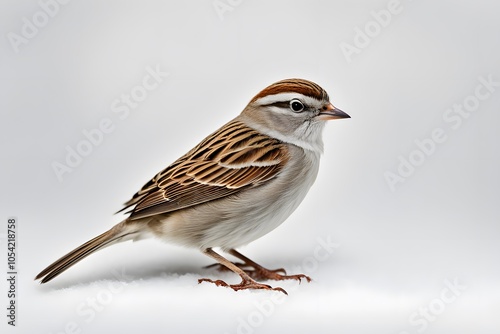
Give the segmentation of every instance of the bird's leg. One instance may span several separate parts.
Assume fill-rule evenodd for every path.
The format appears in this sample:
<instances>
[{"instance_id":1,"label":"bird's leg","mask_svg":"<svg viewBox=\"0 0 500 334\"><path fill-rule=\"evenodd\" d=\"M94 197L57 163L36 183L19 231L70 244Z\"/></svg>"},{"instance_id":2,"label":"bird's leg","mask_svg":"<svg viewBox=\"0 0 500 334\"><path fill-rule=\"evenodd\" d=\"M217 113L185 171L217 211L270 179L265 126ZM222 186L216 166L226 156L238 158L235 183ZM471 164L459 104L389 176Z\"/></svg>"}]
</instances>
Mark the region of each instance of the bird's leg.
<instances>
[{"instance_id":1,"label":"bird's leg","mask_svg":"<svg viewBox=\"0 0 500 334\"><path fill-rule=\"evenodd\" d=\"M260 279L257 277L255 277L256 273L255 267L246 263L242 262L230 262L233 264L244 271L247 274L252 277L256 279ZM219 271L223 272L232 271L225 266L219 263L216 263L202 267L206 269L211 268L215 268ZM286 275L286 273L285 269L281 268L279 269L274 270L270 270L268 271L277 272L281 272Z\"/></svg>"},{"instance_id":2,"label":"bird's leg","mask_svg":"<svg viewBox=\"0 0 500 334\"><path fill-rule=\"evenodd\" d=\"M198 280L199 283L206 282L214 283L218 286L224 286L229 287L236 291L240 290L249 289L256 289L273 290L282 292L286 294L288 293L285 290L279 287L274 288L268 285L262 284L257 282L253 279L243 270L211 249L212 248L208 248L203 251L204 255L205 254L216 260L219 263L240 276L242 280L239 284L230 285L225 282L221 280L212 280L207 278L203 278Z\"/></svg>"},{"instance_id":3,"label":"bird's leg","mask_svg":"<svg viewBox=\"0 0 500 334\"><path fill-rule=\"evenodd\" d=\"M229 268L219 263L213 263L213 264L202 267L206 269L213 268L214 268L221 272L226 271L224 272L231 271ZM253 268L249 266L244 263L238 262L230 262L233 264L244 271L246 273L250 275L250 273L254 270L250 269Z\"/></svg>"},{"instance_id":4,"label":"bird's leg","mask_svg":"<svg viewBox=\"0 0 500 334\"><path fill-rule=\"evenodd\" d=\"M245 272L253 278L260 280L266 279L277 280L283 280L294 279L300 282L302 278L309 282L312 280L309 276L302 274L290 275L286 275L286 272L283 268L272 270L265 268L245 256L234 249L229 249L228 253L236 257L244 262L242 267L246 268L250 267L254 269L252 270L245 269Z\"/></svg>"},{"instance_id":5,"label":"bird's leg","mask_svg":"<svg viewBox=\"0 0 500 334\"><path fill-rule=\"evenodd\" d=\"M257 280L283 280L294 279L300 281L305 278L309 283L312 279L308 276L303 274L291 275L286 275L285 269L281 268L272 270L264 267L258 264L234 249L230 249L228 253L234 256L243 261L244 262L230 262L242 270L248 275L253 278ZM216 267L220 271L226 271L231 270L227 267L219 263L217 263L204 267L207 268Z\"/></svg>"}]
</instances>

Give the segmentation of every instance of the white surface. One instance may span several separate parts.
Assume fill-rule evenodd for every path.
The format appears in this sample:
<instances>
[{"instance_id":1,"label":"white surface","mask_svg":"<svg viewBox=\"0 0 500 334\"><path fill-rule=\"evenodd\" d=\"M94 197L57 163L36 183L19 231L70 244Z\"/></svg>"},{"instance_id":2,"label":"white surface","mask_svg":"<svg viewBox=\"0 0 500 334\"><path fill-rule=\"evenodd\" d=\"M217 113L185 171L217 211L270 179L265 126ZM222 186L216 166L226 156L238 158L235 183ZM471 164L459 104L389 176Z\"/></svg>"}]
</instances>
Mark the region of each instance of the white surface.
<instances>
[{"instance_id":1,"label":"white surface","mask_svg":"<svg viewBox=\"0 0 500 334\"><path fill-rule=\"evenodd\" d=\"M38 2L3 1L0 6L1 53L0 84L1 220L13 215L19 219L19 297L18 328L9 328L2 314L2 333L93 333L125 332L288 333L498 333L500 329L499 247L500 154L499 149L500 87L495 87L466 118L443 119L455 104L472 103L481 77L500 81L497 2L489 1L401 1L398 13L348 62L339 45L353 42L357 29L375 23L372 13L388 7L389 1L221 1L236 4L220 18L211 1L170 2L166 1L74 1L61 6L49 22L15 52L8 33L22 34L23 17L30 19L41 10ZM315 81L328 91L334 104L352 116L350 120L330 122L325 130L325 152L316 185L294 215L278 229L243 249L243 253L271 268L284 266L290 272L304 272L313 276L313 283L268 282L288 289L289 297L269 292L235 292L208 284L196 284L199 277L221 278L237 283L237 276L201 268L212 262L200 253L151 240L117 245L89 257L47 285L39 286L32 278L56 258L123 219L112 215L149 178L242 110L253 95L270 83L288 77L301 77ZM114 127L81 163L59 181L50 164L65 161L67 145L74 149L86 138L81 131L97 128L104 118ZM406 180L391 191L383 173L397 171L400 156L418 158L416 141L431 138L436 127L444 138ZM170 74L125 116L125 109L113 113L115 100L141 86L146 75L156 68ZM321 251L318 238L339 244L330 254ZM448 286L454 282L463 287L454 294ZM2 279L1 294L5 296L6 281Z\"/></svg>"}]
</instances>

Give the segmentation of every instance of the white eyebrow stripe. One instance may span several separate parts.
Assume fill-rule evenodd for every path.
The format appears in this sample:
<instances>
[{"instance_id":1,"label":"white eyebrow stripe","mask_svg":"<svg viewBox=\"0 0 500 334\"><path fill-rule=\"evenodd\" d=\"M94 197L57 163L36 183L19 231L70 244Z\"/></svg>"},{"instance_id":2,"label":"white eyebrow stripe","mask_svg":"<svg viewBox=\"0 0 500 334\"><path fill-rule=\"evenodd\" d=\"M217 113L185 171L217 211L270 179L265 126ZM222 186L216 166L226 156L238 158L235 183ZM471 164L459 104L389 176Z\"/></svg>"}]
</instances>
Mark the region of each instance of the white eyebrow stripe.
<instances>
[{"instance_id":1,"label":"white eyebrow stripe","mask_svg":"<svg viewBox=\"0 0 500 334\"><path fill-rule=\"evenodd\" d=\"M285 102L289 101L293 99L298 99L308 106L313 106L319 103L319 101L311 97L298 93L279 93L277 94L270 95L257 99L254 103L261 105L267 105L279 102Z\"/></svg>"}]
</instances>

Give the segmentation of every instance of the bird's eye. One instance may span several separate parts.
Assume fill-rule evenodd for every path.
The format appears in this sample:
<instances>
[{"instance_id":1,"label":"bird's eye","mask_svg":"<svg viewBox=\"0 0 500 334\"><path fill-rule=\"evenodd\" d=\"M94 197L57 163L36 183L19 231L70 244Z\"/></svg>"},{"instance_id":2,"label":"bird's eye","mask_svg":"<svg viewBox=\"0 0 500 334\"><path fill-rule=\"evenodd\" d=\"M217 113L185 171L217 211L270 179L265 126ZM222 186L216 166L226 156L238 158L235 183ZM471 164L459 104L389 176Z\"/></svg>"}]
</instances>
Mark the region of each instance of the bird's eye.
<instances>
[{"instance_id":1,"label":"bird's eye","mask_svg":"<svg viewBox=\"0 0 500 334\"><path fill-rule=\"evenodd\" d=\"M300 100L295 99L290 101L290 106L291 110L295 112L299 112L303 111L305 107L304 106Z\"/></svg>"}]
</instances>

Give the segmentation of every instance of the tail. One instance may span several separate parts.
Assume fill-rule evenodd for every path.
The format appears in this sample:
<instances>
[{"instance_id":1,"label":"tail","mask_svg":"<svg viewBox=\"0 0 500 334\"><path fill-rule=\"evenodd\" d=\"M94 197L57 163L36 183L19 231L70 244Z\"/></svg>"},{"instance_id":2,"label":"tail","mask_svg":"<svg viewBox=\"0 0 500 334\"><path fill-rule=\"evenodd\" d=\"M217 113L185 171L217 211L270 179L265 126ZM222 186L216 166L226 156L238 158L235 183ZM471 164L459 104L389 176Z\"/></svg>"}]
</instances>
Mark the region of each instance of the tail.
<instances>
[{"instance_id":1,"label":"tail","mask_svg":"<svg viewBox=\"0 0 500 334\"><path fill-rule=\"evenodd\" d=\"M35 280L41 279L40 283L42 284L48 282L66 270L70 267L89 255L101 249L118 242L134 239L139 233L139 229L135 228L132 228L127 220L125 220L102 234L88 241L62 257L50 265L38 274L35 278Z\"/></svg>"}]
</instances>

